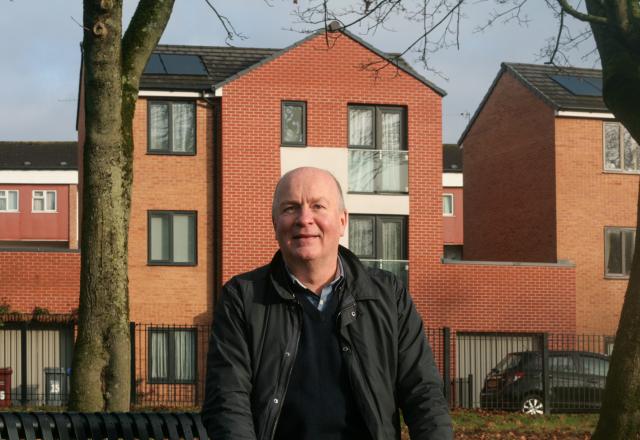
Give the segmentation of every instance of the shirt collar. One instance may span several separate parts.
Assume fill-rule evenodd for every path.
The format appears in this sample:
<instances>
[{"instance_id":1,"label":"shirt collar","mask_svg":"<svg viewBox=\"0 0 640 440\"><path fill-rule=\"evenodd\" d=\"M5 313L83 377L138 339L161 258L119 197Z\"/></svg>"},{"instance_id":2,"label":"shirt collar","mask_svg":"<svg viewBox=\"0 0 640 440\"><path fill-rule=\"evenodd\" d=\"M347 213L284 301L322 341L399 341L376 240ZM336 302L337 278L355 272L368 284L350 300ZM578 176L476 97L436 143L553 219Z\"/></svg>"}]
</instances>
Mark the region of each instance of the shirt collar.
<instances>
[{"instance_id":1,"label":"shirt collar","mask_svg":"<svg viewBox=\"0 0 640 440\"><path fill-rule=\"evenodd\" d=\"M342 261L339 255L338 257L337 262L337 269L335 277L330 283L323 287L323 289L328 287L332 287L336 285L344 276L344 270ZM303 288L309 290L298 278L293 275L285 263L285 269L291 280L294 284Z\"/></svg>"}]
</instances>

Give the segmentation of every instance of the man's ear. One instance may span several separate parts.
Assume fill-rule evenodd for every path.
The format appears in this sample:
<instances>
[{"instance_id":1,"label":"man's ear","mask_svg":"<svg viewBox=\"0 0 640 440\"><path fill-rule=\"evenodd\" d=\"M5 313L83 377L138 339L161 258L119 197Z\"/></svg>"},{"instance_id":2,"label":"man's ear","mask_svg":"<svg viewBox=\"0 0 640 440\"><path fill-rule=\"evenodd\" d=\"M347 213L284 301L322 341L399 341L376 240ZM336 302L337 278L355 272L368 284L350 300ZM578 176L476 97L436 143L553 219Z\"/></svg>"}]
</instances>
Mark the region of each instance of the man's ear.
<instances>
[{"instance_id":1,"label":"man's ear","mask_svg":"<svg viewBox=\"0 0 640 440\"><path fill-rule=\"evenodd\" d=\"M340 235L341 237L344 236L344 233L348 224L348 210L344 209L341 215L340 222L341 226Z\"/></svg>"}]
</instances>

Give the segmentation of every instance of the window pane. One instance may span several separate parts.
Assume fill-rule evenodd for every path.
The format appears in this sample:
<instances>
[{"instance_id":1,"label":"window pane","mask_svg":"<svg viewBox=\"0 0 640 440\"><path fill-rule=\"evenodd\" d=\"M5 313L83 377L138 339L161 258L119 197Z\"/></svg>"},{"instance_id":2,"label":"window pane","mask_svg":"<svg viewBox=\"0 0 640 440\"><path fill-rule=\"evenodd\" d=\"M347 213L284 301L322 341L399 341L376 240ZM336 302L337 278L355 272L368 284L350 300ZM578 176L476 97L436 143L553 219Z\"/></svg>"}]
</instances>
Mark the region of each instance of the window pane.
<instances>
[{"instance_id":1,"label":"window pane","mask_svg":"<svg viewBox=\"0 0 640 440\"><path fill-rule=\"evenodd\" d=\"M380 149L398 150L401 149L402 142L401 137L401 114L397 111L390 112L383 110L381 114L381 142Z\"/></svg>"},{"instance_id":2,"label":"window pane","mask_svg":"<svg viewBox=\"0 0 640 440\"><path fill-rule=\"evenodd\" d=\"M605 377L608 373L609 363L607 360L598 358L588 357L582 357L584 373L589 375L593 375Z\"/></svg>"},{"instance_id":3,"label":"window pane","mask_svg":"<svg viewBox=\"0 0 640 440\"><path fill-rule=\"evenodd\" d=\"M358 192L374 192L375 177L377 172L379 171L378 167L379 163L376 159L379 153L374 151L351 150L349 153L349 159L348 163L349 171L349 191Z\"/></svg>"},{"instance_id":4,"label":"window pane","mask_svg":"<svg viewBox=\"0 0 640 440\"><path fill-rule=\"evenodd\" d=\"M168 375L168 342L167 334L164 332L152 332L150 334L150 340L151 350L150 354L151 372L151 378L156 379L166 379Z\"/></svg>"},{"instance_id":5,"label":"window pane","mask_svg":"<svg viewBox=\"0 0 640 440\"><path fill-rule=\"evenodd\" d=\"M379 159L378 163L380 178L380 188L377 189L382 192L408 192L408 157L406 152L402 151L384 151L379 153Z\"/></svg>"},{"instance_id":6,"label":"window pane","mask_svg":"<svg viewBox=\"0 0 640 440\"><path fill-rule=\"evenodd\" d=\"M303 134L304 114L302 105L298 104L297 105L285 104L283 107L283 143L298 144L303 144L304 142Z\"/></svg>"},{"instance_id":7,"label":"window pane","mask_svg":"<svg viewBox=\"0 0 640 440\"><path fill-rule=\"evenodd\" d=\"M43 211L45 206L44 203L44 199L42 198L34 198L33 203L33 210L36 211Z\"/></svg>"},{"instance_id":8,"label":"window pane","mask_svg":"<svg viewBox=\"0 0 640 440\"><path fill-rule=\"evenodd\" d=\"M372 108L349 108L349 145L356 146L373 147L373 123L374 113Z\"/></svg>"},{"instance_id":9,"label":"window pane","mask_svg":"<svg viewBox=\"0 0 640 440\"><path fill-rule=\"evenodd\" d=\"M400 221L396 220L381 220L382 234L382 243L381 258L387 260L398 260L403 259L402 250L403 246L402 225Z\"/></svg>"},{"instance_id":10,"label":"window pane","mask_svg":"<svg viewBox=\"0 0 640 440\"><path fill-rule=\"evenodd\" d=\"M193 152L195 144L195 106L191 103L173 103L172 106L173 128L173 151L178 152Z\"/></svg>"},{"instance_id":11,"label":"window pane","mask_svg":"<svg viewBox=\"0 0 640 440\"><path fill-rule=\"evenodd\" d=\"M6 211L7 209L7 199L5 198L0 198L0 211Z\"/></svg>"},{"instance_id":12,"label":"window pane","mask_svg":"<svg viewBox=\"0 0 640 440\"><path fill-rule=\"evenodd\" d=\"M169 126L168 122L169 116L169 112L168 105L164 103L150 103L149 120L149 150L168 150L169 146Z\"/></svg>"},{"instance_id":13,"label":"window pane","mask_svg":"<svg viewBox=\"0 0 640 440\"><path fill-rule=\"evenodd\" d=\"M447 215L451 215L453 212L453 196L449 195L443 195L443 214Z\"/></svg>"},{"instance_id":14,"label":"window pane","mask_svg":"<svg viewBox=\"0 0 640 440\"><path fill-rule=\"evenodd\" d=\"M572 357L562 356L551 356L549 362L550 370L553 372L575 372L576 370Z\"/></svg>"},{"instance_id":15,"label":"window pane","mask_svg":"<svg viewBox=\"0 0 640 440\"><path fill-rule=\"evenodd\" d=\"M634 250L635 242L635 232L632 230L622 230L624 245L624 255L625 259L624 264L624 274L629 275L630 273Z\"/></svg>"},{"instance_id":16,"label":"window pane","mask_svg":"<svg viewBox=\"0 0 640 440\"><path fill-rule=\"evenodd\" d=\"M621 169L620 154L620 138L619 125L616 123L605 123L605 169L612 170Z\"/></svg>"},{"instance_id":17,"label":"window pane","mask_svg":"<svg viewBox=\"0 0 640 440\"><path fill-rule=\"evenodd\" d=\"M622 252L621 233L617 230L607 230L607 274L622 274Z\"/></svg>"},{"instance_id":18,"label":"window pane","mask_svg":"<svg viewBox=\"0 0 640 440\"><path fill-rule=\"evenodd\" d=\"M191 381L195 379L195 333L191 331L183 330L185 331L177 330L174 333L174 354L175 380L180 381Z\"/></svg>"},{"instance_id":19,"label":"window pane","mask_svg":"<svg viewBox=\"0 0 640 440\"><path fill-rule=\"evenodd\" d=\"M186 263L195 261L194 218L192 215L187 215L177 214L173 216L173 262Z\"/></svg>"},{"instance_id":20,"label":"window pane","mask_svg":"<svg viewBox=\"0 0 640 440\"><path fill-rule=\"evenodd\" d=\"M638 170L638 145L633 139L629 133L625 128L621 126L621 129L623 133L624 155L625 170L632 171Z\"/></svg>"},{"instance_id":21,"label":"window pane","mask_svg":"<svg viewBox=\"0 0 640 440\"><path fill-rule=\"evenodd\" d=\"M169 220L167 216L152 216L150 223L150 238L151 242L150 244L151 250L150 252L152 261L165 261L169 260Z\"/></svg>"},{"instance_id":22,"label":"window pane","mask_svg":"<svg viewBox=\"0 0 640 440\"><path fill-rule=\"evenodd\" d=\"M374 250L374 222L373 218L351 217L349 223L349 246L350 250L360 257L375 257Z\"/></svg>"},{"instance_id":23,"label":"window pane","mask_svg":"<svg viewBox=\"0 0 640 440\"><path fill-rule=\"evenodd\" d=\"M8 209L11 210L17 210L18 208L18 192L16 191L9 191L8 194Z\"/></svg>"},{"instance_id":24,"label":"window pane","mask_svg":"<svg viewBox=\"0 0 640 440\"><path fill-rule=\"evenodd\" d=\"M52 191L47 191L46 194L46 209L52 211L56 210L56 193Z\"/></svg>"}]
</instances>

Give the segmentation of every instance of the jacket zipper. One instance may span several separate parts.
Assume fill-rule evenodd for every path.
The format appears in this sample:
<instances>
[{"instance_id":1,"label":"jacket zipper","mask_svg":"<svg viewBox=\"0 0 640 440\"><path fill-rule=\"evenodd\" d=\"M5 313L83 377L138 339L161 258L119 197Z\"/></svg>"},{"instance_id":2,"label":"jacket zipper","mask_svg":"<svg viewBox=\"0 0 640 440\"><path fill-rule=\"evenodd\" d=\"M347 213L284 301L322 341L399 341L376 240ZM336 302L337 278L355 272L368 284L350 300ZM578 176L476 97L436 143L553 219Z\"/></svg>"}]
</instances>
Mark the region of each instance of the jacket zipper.
<instances>
[{"instance_id":1,"label":"jacket zipper","mask_svg":"<svg viewBox=\"0 0 640 440\"><path fill-rule=\"evenodd\" d=\"M300 323L302 319L300 315L300 305L297 300L295 300L296 306L296 312L298 316L299 323L296 338L295 344L293 347L290 360L290 365L287 374L283 391L280 398L280 403L277 409L270 438L272 440L274 439L279 419L284 403L285 398L293 368L294 366L300 339L301 331L301 327Z\"/></svg>"}]
</instances>

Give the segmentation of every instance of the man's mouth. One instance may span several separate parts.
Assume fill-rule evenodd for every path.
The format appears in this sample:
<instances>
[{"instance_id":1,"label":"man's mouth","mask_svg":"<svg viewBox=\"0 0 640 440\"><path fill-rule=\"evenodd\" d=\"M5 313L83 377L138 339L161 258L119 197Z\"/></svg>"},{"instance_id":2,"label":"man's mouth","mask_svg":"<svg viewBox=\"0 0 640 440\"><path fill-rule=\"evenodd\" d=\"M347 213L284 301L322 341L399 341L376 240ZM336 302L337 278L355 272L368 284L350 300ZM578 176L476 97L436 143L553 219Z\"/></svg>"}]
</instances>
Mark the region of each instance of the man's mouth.
<instances>
[{"instance_id":1,"label":"man's mouth","mask_svg":"<svg viewBox=\"0 0 640 440\"><path fill-rule=\"evenodd\" d=\"M311 234L299 234L292 237L295 239L304 239L317 238L318 236L319 235Z\"/></svg>"}]
</instances>

